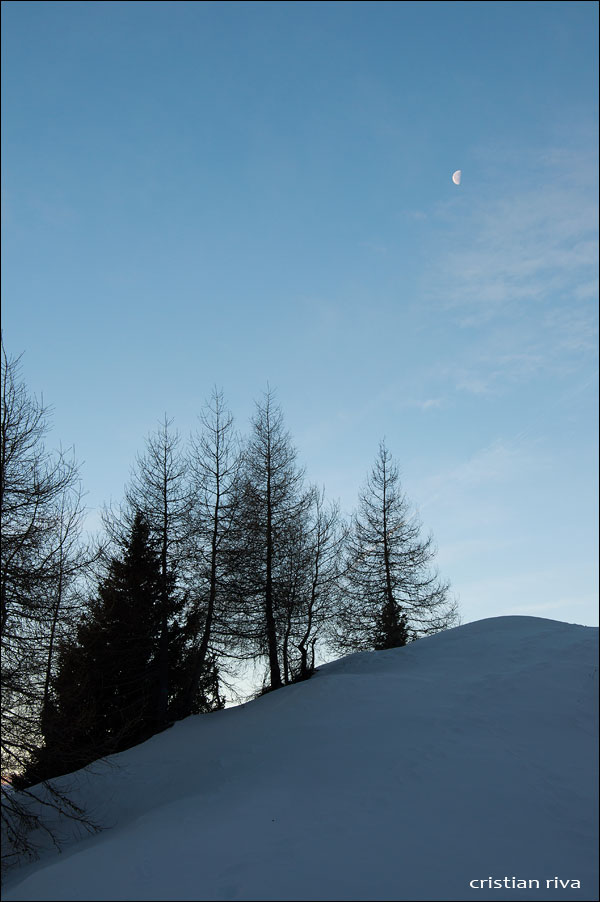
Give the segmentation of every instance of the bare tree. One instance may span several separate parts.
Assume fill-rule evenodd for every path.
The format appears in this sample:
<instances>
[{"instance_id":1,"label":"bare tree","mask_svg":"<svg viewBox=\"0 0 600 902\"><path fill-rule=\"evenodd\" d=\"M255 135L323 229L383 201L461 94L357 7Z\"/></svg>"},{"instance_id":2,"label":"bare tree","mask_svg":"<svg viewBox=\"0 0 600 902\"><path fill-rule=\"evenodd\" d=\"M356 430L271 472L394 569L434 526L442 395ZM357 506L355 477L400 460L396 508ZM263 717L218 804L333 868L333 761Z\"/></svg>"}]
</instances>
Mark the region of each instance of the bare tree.
<instances>
[{"instance_id":1,"label":"bare tree","mask_svg":"<svg viewBox=\"0 0 600 902\"><path fill-rule=\"evenodd\" d=\"M77 549L82 512L78 472L74 460L61 452L51 453L45 449L44 438L49 428L49 409L29 395L20 377L20 359L8 359L2 346L2 398L0 508L3 535L0 562L0 595L1 599L3 770L21 769L31 744L39 730L39 721L52 660L54 638L58 627L67 584L76 572L79 564Z\"/></svg>"},{"instance_id":2,"label":"bare tree","mask_svg":"<svg viewBox=\"0 0 600 902\"><path fill-rule=\"evenodd\" d=\"M276 689L283 685L282 669L284 662L282 651L282 610L289 599L290 577L294 570L289 557L295 553L295 535L310 506L310 493L303 490L303 472L296 464L297 455L289 434L285 429L281 409L275 404L273 393L268 389L262 403L257 404L250 437L246 448L243 474L240 483L240 498L236 521L237 618L231 620L232 637L256 654L264 655L268 662L269 688Z\"/></svg>"},{"instance_id":3,"label":"bare tree","mask_svg":"<svg viewBox=\"0 0 600 902\"><path fill-rule=\"evenodd\" d=\"M354 516L346 551L342 582L343 600L338 619L336 645L343 651L370 649L404 644L409 638L418 638L458 624L457 603L449 597L449 584L441 580L432 563L436 553L432 537L422 538L421 524L401 489L398 469L383 441L374 465L360 496L358 513Z\"/></svg>"},{"instance_id":4,"label":"bare tree","mask_svg":"<svg viewBox=\"0 0 600 902\"><path fill-rule=\"evenodd\" d=\"M79 542L82 514L81 491L77 467L72 456L46 450L44 440L50 427L50 411L42 402L30 396L21 377L20 358L8 358L2 341L2 396L0 454L0 511L2 530L0 561L0 635L2 647L1 683L2 777L23 772L41 739L44 707L53 666L56 637L64 627L67 610L66 600L84 564ZM2 788L2 817L13 840L27 850L29 827L37 819L11 790L8 796L3 779ZM69 801L58 794L53 799L66 810L75 810Z\"/></svg>"},{"instance_id":5,"label":"bare tree","mask_svg":"<svg viewBox=\"0 0 600 902\"><path fill-rule=\"evenodd\" d=\"M325 649L329 632L339 604L339 578L345 533L337 504L325 504L324 491L313 486L306 495L308 503L303 515L290 521L286 538L285 577L279 581L279 601L277 609L278 631L281 636L281 648L283 667L283 679L286 684L309 678L315 670L317 644Z\"/></svg>"},{"instance_id":6,"label":"bare tree","mask_svg":"<svg viewBox=\"0 0 600 902\"><path fill-rule=\"evenodd\" d=\"M346 536L346 532L340 516L339 505L333 503L325 506L324 491L313 489L310 529L306 539L306 551L309 567L302 604L297 605L295 647L299 656L299 661L295 669L297 679L305 679L315 670L315 648L318 642L324 639L335 616L339 605L339 581L342 553Z\"/></svg>"},{"instance_id":7,"label":"bare tree","mask_svg":"<svg viewBox=\"0 0 600 902\"><path fill-rule=\"evenodd\" d=\"M207 668L214 668L216 657L226 641L227 627L227 601L229 597L229 544L238 495L237 491L242 461L239 441L234 429L233 417L226 407L222 392L215 388L200 417L202 425L200 433L192 437L190 459L190 476L194 501L192 513L192 531L195 560L199 569L199 585L193 594L194 600L191 613L198 625L198 638L191 655L188 704L198 691Z\"/></svg>"}]
</instances>

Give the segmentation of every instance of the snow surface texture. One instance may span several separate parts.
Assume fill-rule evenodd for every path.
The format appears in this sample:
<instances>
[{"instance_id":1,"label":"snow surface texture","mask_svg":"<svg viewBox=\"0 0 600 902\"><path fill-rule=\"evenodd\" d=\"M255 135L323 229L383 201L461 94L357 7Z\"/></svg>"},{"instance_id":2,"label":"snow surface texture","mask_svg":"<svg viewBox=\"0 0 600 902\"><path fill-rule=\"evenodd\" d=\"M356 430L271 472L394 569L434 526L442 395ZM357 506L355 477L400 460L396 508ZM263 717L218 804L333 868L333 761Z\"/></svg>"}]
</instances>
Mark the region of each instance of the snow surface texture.
<instances>
[{"instance_id":1,"label":"snow surface texture","mask_svg":"<svg viewBox=\"0 0 600 902\"><path fill-rule=\"evenodd\" d=\"M60 856L48 848L37 862L9 872L3 899L12 900L509 900L597 899L596 764L597 629L530 617L500 617L471 623L399 649L353 655L322 667L312 679L223 712L189 718L143 744L58 782L110 830L69 843ZM540 880L540 889L472 889L469 882L486 878ZM581 889L555 889L553 878L580 881Z\"/></svg>"}]
</instances>

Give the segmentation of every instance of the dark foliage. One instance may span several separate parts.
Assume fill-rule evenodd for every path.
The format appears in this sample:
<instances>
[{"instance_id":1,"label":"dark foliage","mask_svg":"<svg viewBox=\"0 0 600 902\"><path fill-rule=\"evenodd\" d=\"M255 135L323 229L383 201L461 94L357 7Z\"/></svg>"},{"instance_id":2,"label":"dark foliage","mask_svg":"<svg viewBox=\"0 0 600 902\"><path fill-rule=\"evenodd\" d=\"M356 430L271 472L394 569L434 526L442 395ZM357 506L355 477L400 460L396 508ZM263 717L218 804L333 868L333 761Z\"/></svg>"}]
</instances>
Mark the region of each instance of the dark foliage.
<instances>
[{"instance_id":1,"label":"dark foliage","mask_svg":"<svg viewBox=\"0 0 600 902\"><path fill-rule=\"evenodd\" d=\"M163 726L157 722L157 696L159 689L158 657L163 605L163 583L159 557L151 541L149 526L143 514L138 513L134 520L129 541L121 556L111 559L108 573L78 627L75 641L61 643L58 658L58 668L42 723L44 742L26 771L23 781L25 785L72 771L104 756L123 750L148 738ZM183 670L182 656L185 644L184 630L174 618L171 634L170 658L173 662L173 673ZM175 690L172 703L177 706Z\"/></svg>"},{"instance_id":2,"label":"dark foliage","mask_svg":"<svg viewBox=\"0 0 600 902\"><path fill-rule=\"evenodd\" d=\"M410 635L406 615L402 613L398 604L392 602L385 604L377 616L373 639L373 646L374 650L380 650L405 646L410 639Z\"/></svg>"}]
</instances>

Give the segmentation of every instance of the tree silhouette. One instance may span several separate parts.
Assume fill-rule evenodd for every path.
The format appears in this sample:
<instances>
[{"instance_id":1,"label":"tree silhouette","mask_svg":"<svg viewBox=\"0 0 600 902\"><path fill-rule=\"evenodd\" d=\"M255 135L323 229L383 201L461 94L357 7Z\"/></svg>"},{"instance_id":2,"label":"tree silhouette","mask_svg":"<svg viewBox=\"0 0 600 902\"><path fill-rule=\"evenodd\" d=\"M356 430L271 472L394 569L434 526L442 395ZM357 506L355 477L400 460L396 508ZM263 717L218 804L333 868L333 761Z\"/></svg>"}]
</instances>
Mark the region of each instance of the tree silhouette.
<instances>
[{"instance_id":1,"label":"tree silhouette","mask_svg":"<svg viewBox=\"0 0 600 902\"><path fill-rule=\"evenodd\" d=\"M239 491L239 501L233 538L238 609L231 621L232 637L255 654L265 655L268 662L269 688L276 689L283 685L284 656L282 646L286 604L290 604L296 572L290 562L298 553L298 536L302 532L311 501L311 493L303 489L303 472L296 464L297 453L285 428L281 409L274 401L273 393L268 390L262 403L257 404L250 438L245 450L244 464Z\"/></svg>"},{"instance_id":2,"label":"tree silhouette","mask_svg":"<svg viewBox=\"0 0 600 902\"><path fill-rule=\"evenodd\" d=\"M431 537L421 537L421 524L402 491L398 469L383 441L374 465L360 495L358 512L354 515L347 545L342 586L343 601L338 618L334 643L342 651L392 647L405 644L408 639L427 635L457 624L456 603L449 597L449 584L441 580L432 565L436 551Z\"/></svg>"},{"instance_id":3,"label":"tree silhouette","mask_svg":"<svg viewBox=\"0 0 600 902\"><path fill-rule=\"evenodd\" d=\"M99 758L125 749L148 738L164 726L158 718L157 698L160 692L160 648L164 586L159 552L152 541L149 525L143 513L137 512L129 538L120 555L112 558L108 570L78 627L75 640L60 643L58 659L58 671L51 684L51 691L43 722L44 743L26 772L25 785L73 771ZM177 659L171 648L171 660ZM174 631L173 646L178 637Z\"/></svg>"}]
</instances>

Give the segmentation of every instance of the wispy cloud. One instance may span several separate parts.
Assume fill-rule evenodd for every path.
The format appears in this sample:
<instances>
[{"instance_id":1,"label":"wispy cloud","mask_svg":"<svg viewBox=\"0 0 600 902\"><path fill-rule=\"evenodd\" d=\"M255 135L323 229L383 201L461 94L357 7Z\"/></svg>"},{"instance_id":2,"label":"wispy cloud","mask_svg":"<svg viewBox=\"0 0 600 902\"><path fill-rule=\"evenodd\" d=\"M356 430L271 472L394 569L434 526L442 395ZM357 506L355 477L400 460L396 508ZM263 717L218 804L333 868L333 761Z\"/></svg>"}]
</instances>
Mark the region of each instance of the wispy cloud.
<instances>
[{"instance_id":1,"label":"wispy cloud","mask_svg":"<svg viewBox=\"0 0 600 902\"><path fill-rule=\"evenodd\" d=\"M439 398L430 398L426 399L407 399L398 406L415 408L423 411L427 411L440 408L443 404L443 399Z\"/></svg>"},{"instance_id":2,"label":"wispy cloud","mask_svg":"<svg viewBox=\"0 0 600 902\"><path fill-rule=\"evenodd\" d=\"M467 459L429 477L421 487L419 495L421 499L420 508L424 509L433 504L440 506L454 505L460 496L463 506L468 495L482 487L494 487L494 493L499 485L513 482L532 472L539 473L540 469L549 466L549 459L546 452L537 443L517 434L512 440L498 439L481 448Z\"/></svg>"},{"instance_id":3,"label":"wispy cloud","mask_svg":"<svg viewBox=\"0 0 600 902\"><path fill-rule=\"evenodd\" d=\"M408 209L401 211L401 215L407 219L412 221L423 222L428 219L428 215L425 211L417 209Z\"/></svg>"},{"instance_id":4,"label":"wispy cloud","mask_svg":"<svg viewBox=\"0 0 600 902\"><path fill-rule=\"evenodd\" d=\"M596 165L589 156L560 154L560 166L553 154L540 159L537 177L525 180L506 180L498 186L504 196L500 198L489 192L473 201L469 222L465 223L470 235L469 247L465 247L463 241L451 247L440 265L447 285L446 302L462 313L466 323L493 316L503 316L525 301L568 295L585 296L597 264L597 216Z\"/></svg>"},{"instance_id":5,"label":"wispy cloud","mask_svg":"<svg viewBox=\"0 0 600 902\"><path fill-rule=\"evenodd\" d=\"M473 485L492 482L505 481L513 477L517 472L522 473L524 467L539 466L539 454L535 453L529 448L524 448L517 442L509 442L501 440L497 440L475 454L468 460L454 469L450 476L453 483L458 483L462 485Z\"/></svg>"},{"instance_id":6,"label":"wispy cloud","mask_svg":"<svg viewBox=\"0 0 600 902\"><path fill-rule=\"evenodd\" d=\"M512 330L504 328L495 330L490 334L479 338L476 347L462 354L460 362L455 360L441 367L441 376L446 384L458 391L473 395L485 396L496 394L510 384L521 382L541 372L547 364L547 355L540 343L522 334L512 335Z\"/></svg>"},{"instance_id":7,"label":"wispy cloud","mask_svg":"<svg viewBox=\"0 0 600 902\"><path fill-rule=\"evenodd\" d=\"M505 161L504 167L490 154L487 174L482 166L481 184L469 194L437 213L448 224L440 255L429 277L429 293L434 305L457 326L477 336L477 343L443 373L456 390L478 395L493 392L504 382L527 379L549 367L568 369L574 361L579 368L582 354L595 354L597 334L597 164L592 155L558 150L532 156L521 177L518 168Z\"/></svg>"},{"instance_id":8,"label":"wispy cloud","mask_svg":"<svg viewBox=\"0 0 600 902\"><path fill-rule=\"evenodd\" d=\"M518 178L518 169L511 169L509 177L499 184L500 199L495 193L494 182L490 183L491 192L473 207L474 225L477 229L472 252L467 251L463 260L454 258L459 271L464 266L468 276L481 281L481 285L473 284L471 297L476 301L478 287L494 284L498 297L512 299L536 297L563 287L587 281L597 261L597 161L588 153L556 153L538 156L535 173Z\"/></svg>"}]
</instances>

